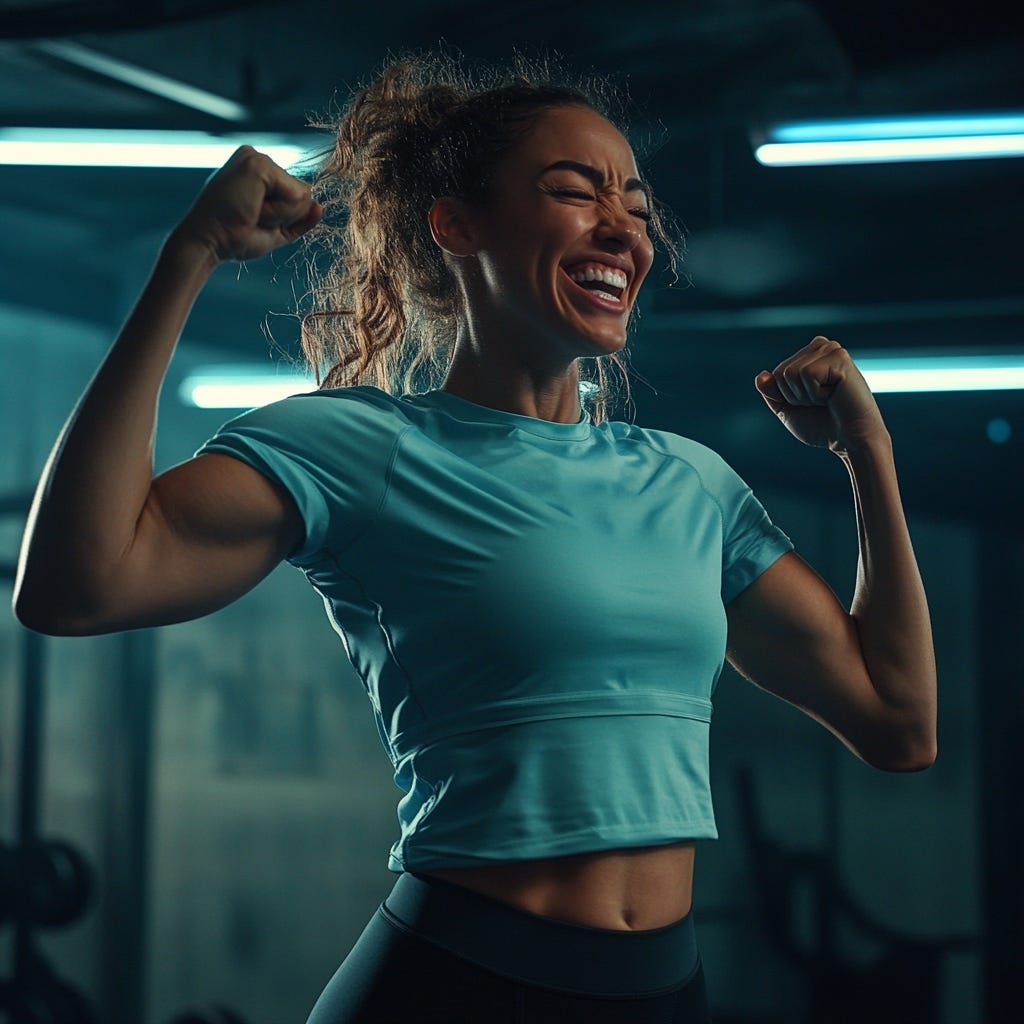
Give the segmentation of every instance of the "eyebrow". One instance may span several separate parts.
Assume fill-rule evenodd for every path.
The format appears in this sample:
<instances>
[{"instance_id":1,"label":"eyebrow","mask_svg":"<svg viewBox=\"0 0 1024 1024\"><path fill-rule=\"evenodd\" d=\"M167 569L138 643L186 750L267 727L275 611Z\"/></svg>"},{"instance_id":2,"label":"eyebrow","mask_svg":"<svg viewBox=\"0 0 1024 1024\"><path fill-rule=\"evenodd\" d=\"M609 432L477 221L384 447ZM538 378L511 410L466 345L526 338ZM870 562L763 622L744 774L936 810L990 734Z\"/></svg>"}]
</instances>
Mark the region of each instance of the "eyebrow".
<instances>
[{"instance_id":1,"label":"eyebrow","mask_svg":"<svg viewBox=\"0 0 1024 1024\"><path fill-rule=\"evenodd\" d=\"M590 180L594 185L599 187L603 185L605 181L604 176L601 171L594 167L577 161L569 160L561 160L553 163L544 168L539 174L543 174L553 170L571 170ZM625 181L625 191L642 191L649 194L650 190L649 186L639 178L631 177Z\"/></svg>"}]
</instances>

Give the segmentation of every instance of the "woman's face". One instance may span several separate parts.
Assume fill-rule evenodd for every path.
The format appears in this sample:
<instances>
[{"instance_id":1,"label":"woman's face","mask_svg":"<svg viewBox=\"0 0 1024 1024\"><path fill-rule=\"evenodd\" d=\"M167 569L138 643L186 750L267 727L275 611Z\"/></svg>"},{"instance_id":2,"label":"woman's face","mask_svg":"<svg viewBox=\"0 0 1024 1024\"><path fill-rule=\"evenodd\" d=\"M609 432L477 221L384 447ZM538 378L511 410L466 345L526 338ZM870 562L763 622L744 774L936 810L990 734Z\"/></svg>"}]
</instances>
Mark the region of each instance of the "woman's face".
<instances>
[{"instance_id":1,"label":"woman's face","mask_svg":"<svg viewBox=\"0 0 1024 1024\"><path fill-rule=\"evenodd\" d=\"M640 287L653 262L653 245L646 228L649 205L628 141L608 121L587 107L554 108L541 114L532 132L502 161L493 178L492 199L485 210L474 211L479 279L471 293L469 315L517 332L528 329L549 353L553 342L563 348L558 357L601 356L624 346L628 319Z\"/></svg>"}]
</instances>

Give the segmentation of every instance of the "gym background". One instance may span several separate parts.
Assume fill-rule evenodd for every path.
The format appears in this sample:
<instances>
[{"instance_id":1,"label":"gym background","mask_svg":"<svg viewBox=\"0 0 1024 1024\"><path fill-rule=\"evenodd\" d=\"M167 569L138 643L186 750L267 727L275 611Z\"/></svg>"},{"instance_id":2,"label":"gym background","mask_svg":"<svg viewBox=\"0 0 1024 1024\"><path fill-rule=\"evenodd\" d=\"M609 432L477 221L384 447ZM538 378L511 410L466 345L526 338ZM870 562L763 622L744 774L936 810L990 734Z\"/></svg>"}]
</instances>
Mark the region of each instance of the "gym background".
<instances>
[{"instance_id":1,"label":"gym background","mask_svg":"<svg viewBox=\"0 0 1024 1024\"><path fill-rule=\"evenodd\" d=\"M633 353L635 422L692 436L720 451L750 482L777 521L844 600L852 594L856 541L847 476L838 460L799 445L767 414L751 380L820 332L839 339L857 356L1023 357L1021 157L798 167L762 166L753 151L771 125L788 120L1024 113L1021 7L830 0L662 0L641 4L393 0L381 5L170 0L152 5L11 0L0 5L0 143L16 128L142 129L303 137L305 118L380 66L390 51L445 42L474 58L508 58L512 46L559 50L573 66L625 77L642 112L636 126L652 183L688 229L686 277L671 289L659 263L646 286ZM0 616L0 1019L46 1024L300 1021L393 881L386 867L398 796L360 684L302 575L285 565L236 605L195 623L88 639L43 639ZM717 1022L1006 1022L1020 1001L1024 895L1021 792L1022 471L1024 400L1009 387L880 394L932 610L941 685L939 761L923 775L885 775L860 763L817 725L725 671L717 692L711 763L721 839L699 853L695 896L699 931ZM133 302L162 240L210 173L203 169L41 166L0 164L0 564L9 590L29 496L58 430ZM157 470L187 458L234 410L197 408L181 392L187 376L211 365L274 370L298 340L290 310L296 271L286 254L220 270L199 300L162 394Z\"/></svg>"}]
</instances>

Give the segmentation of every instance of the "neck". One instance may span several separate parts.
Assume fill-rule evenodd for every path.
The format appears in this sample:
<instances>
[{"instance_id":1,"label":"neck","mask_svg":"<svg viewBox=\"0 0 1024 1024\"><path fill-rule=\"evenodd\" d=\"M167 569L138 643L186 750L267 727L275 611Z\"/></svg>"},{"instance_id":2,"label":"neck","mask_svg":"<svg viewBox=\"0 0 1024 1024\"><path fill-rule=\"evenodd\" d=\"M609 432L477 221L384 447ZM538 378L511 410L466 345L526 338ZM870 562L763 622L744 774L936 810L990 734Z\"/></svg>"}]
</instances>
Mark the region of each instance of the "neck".
<instances>
[{"instance_id":1,"label":"neck","mask_svg":"<svg viewBox=\"0 0 1024 1024\"><path fill-rule=\"evenodd\" d=\"M482 352L463 343L461 338L442 390L473 403L516 414L563 423L576 423L581 419L582 411L579 396L579 372L576 360L557 371L538 371L534 368L504 360L499 366L493 359L485 359Z\"/></svg>"}]
</instances>

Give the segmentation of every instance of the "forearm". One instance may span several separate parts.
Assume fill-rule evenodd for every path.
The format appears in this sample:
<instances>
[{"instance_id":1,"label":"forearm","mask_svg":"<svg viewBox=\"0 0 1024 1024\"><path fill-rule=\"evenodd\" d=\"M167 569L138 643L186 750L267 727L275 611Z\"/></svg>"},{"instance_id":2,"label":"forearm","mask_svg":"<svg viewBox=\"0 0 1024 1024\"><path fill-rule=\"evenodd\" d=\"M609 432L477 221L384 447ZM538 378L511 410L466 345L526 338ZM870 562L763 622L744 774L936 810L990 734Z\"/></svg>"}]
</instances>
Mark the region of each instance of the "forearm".
<instances>
[{"instance_id":1,"label":"forearm","mask_svg":"<svg viewBox=\"0 0 1024 1024\"><path fill-rule=\"evenodd\" d=\"M192 305L216 263L209 251L171 236L164 245L145 288L120 333L60 433L41 476L26 527L15 591L16 606L28 607L40 601L61 603L64 591L87 590L111 571L131 544L152 480L157 403L165 373Z\"/></svg>"},{"instance_id":2,"label":"forearm","mask_svg":"<svg viewBox=\"0 0 1024 1024\"><path fill-rule=\"evenodd\" d=\"M929 612L900 497L890 437L886 436L841 456L850 473L858 522L859 552L857 583L850 611L856 623L867 670L877 692L897 723L909 747L934 757L937 697L935 660Z\"/></svg>"}]
</instances>

